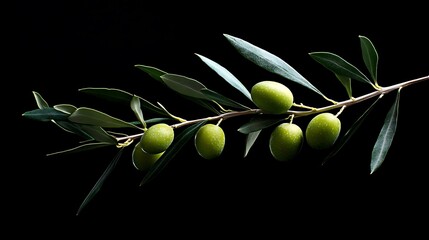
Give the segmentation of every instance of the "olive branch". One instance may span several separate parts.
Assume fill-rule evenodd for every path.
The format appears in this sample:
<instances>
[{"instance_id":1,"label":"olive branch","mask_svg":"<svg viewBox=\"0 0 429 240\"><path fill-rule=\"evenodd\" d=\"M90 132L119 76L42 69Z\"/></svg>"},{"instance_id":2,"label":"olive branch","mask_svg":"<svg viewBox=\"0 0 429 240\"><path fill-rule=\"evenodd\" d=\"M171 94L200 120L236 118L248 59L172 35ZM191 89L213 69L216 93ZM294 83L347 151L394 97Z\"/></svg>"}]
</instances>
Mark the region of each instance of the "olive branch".
<instances>
[{"instance_id":1,"label":"olive branch","mask_svg":"<svg viewBox=\"0 0 429 240\"><path fill-rule=\"evenodd\" d=\"M229 43L246 59L258 66L285 79L296 83L319 95L329 103L325 106L317 108L293 102L292 107L282 114L270 114L255 105L252 93L227 69L209 58L196 54L204 63L249 100L247 104L236 101L208 88L199 81L182 75L170 73L151 66L139 64L135 66L160 83L212 112L212 116L188 120L173 114L160 103L155 104L135 94L117 88L83 88L78 91L104 99L121 101L128 104L135 115L137 121L126 121L93 108L75 106L68 104L49 105L39 92L32 91L38 108L23 113L24 118L53 123L66 132L78 135L83 139L77 147L47 154L48 156L86 151L104 147L117 147L119 151L81 204L77 214L85 207L100 189L106 179L115 167L125 148L132 146L134 151L147 131L153 126L166 122L174 131L183 128L163 152L148 165L140 185L144 185L158 175L179 152L198 132L207 122L215 122L218 127L228 119L239 117L251 117L237 129L239 133L247 135L243 158L246 157L257 139L261 131L285 121L292 123L295 118L314 115L339 109L335 116L337 117L350 106L371 99L376 98L370 107L356 120L354 124L337 139L322 164L337 154L362 124L381 98L388 93L396 91L396 98L388 112L373 148L370 164L370 174L374 173L382 164L386 157L394 137L398 122L400 92L402 88L428 80L429 75L388 86L380 86L377 74L378 54L372 42L366 36L359 36L362 57L368 76L349 62L334 53L326 52L309 52L311 58L333 73L346 90L349 98L341 101L333 100L324 94L291 66L275 55L242 39L224 33ZM352 93L352 82L367 84L373 90L368 93L355 98ZM144 112L154 113L158 117L148 119L144 118ZM132 134L112 131L116 129L130 129Z\"/></svg>"}]
</instances>

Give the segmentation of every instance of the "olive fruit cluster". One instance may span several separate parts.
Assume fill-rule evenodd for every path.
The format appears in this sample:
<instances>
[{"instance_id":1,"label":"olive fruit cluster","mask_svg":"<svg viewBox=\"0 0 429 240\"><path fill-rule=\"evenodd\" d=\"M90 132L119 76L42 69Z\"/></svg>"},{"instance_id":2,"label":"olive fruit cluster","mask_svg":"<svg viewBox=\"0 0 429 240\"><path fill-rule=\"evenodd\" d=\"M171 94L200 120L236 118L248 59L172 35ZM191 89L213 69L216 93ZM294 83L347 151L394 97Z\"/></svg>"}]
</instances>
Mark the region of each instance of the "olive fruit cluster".
<instances>
[{"instance_id":1,"label":"olive fruit cluster","mask_svg":"<svg viewBox=\"0 0 429 240\"><path fill-rule=\"evenodd\" d=\"M299 125L292 123L282 123L275 127L270 136L269 143L269 148L272 155L277 161L287 161L293 159L300 151L305 141L313 149L321 150L330 148L336 142L341 130L341 123L338 116L328 112L324 112L318 114L310 120L304 133ZM262 81L255 84L251 90L251 97L256 106L260 108L264 113L275 114L284 114L292 107L294 99L293 95L289 88L282 84L274 81Z\"/></svg>"},{"instance_id":2,"label":"olive fruit cluster","mask_svg":"<svg viewBox=\"0 0 429 240\"><path fill-rule=\"evenodd\" d=\"M167 124L163 123L158 123L148 128L135 146L132 155L133 163L135 167L139 170L146 171L162 156L166 149L170 146L174 139L174 131L172 127Z\"/></svg>"},{"instance_id":3,"label":"olive fruit cluster","mask_svg":"<svg viewBox=\"0 0 429 240\"><path fill-rule=\"evenodd\" d=\"M304 142L304 134L302 130L298 125L291 123L282 123L274 128L270 136L269 144L270 152L276 160L283 161L287 161L294 158L300 151ZM328 112L318 114L310 120L305 131L305 139L309 147L313 149L320 150L327 149L334 145L341 131L341 122L338 117L333 114Z\"/></svg>"}]
</instances>

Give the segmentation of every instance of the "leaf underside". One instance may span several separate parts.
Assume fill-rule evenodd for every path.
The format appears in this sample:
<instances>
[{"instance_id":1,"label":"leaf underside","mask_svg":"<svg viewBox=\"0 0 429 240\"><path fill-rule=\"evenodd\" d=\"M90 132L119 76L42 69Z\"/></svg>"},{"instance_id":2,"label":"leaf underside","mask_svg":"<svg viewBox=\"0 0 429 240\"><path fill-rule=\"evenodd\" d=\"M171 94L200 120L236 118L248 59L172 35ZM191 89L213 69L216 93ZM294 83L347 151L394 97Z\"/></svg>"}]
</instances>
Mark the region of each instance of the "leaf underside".
<instances>
[{"instance_id":1,"label":"leaf underside","mask_svg":"<svg viewBox=\"0 0 429 240\"><path fill-rule=\"evenodd\" d=\"M282 59L275 55L246 41L241 39L227 34L223 34L227 39L236 49L241 55L255 64L270 72L274 73L299 84L319 94L320 95L324 96L322 92L313 85L297 71Z\"/></svg>"},{"instance_id":2,"label":"leaf underside","mask_svg":"<svg viewBox=\"0 0 429 240\"><path fill-rule=\"evenodd\" d=\"M399 110L400 88L397 92L396 98L385 118L385 120L381 130L379 134L373 149L372 154L370 166L370 174L374 173L383 163L393 141L394 136L396 131L398 119Z\"/></svg>"},{"instance_id":3,"label":"leaf underside","mask_svg":"<svg viewBox=\"0 0 429 240\"><path fill-rule=\"evenodd\" d=\"M248 154L250 150L256 141L258 137L262 130L256 130L258 131L251 132L247 134L246 138L245 151L244 156L245 158Z\"/></svg>"},{"instance_id":4,"label":"leaf underside","mask_svg":"<svg viewBox=\"0 0 429 240\"><path fill-rule=\"evenodd\" d=\"M224 79L231 85L238 90L243 94L250 100L252 101L251 95L247 88L231 73L225 68L212 60L208 58L198 54L196 54L199 58L218 74L220 76Z\"/></svg>"}]
</instances>

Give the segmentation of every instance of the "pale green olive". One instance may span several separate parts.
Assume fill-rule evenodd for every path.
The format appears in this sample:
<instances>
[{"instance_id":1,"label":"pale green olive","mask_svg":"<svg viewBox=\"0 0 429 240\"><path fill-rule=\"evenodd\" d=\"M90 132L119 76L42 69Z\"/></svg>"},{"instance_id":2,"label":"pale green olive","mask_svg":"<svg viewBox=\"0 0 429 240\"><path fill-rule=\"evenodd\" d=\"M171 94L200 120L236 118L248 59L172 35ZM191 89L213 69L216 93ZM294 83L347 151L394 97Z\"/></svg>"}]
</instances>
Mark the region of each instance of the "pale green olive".
<instances>
[{"instance_id":1,"label":"pale green olive","mask_svg":"<svg viewBox=\"0 0 429 240\"><path fill-rule=\"evenodd\" d=\"M140 140L140 144L143 150L148 153L153 154L159 153L163 152L170 146L174 139L174 131L172 127L167 124L163 123L159 123L154 125L153 125L147 129L143 135Z\"/></svg>"},{"instance_id":2,"label":"pale green olive","mask_svg":"<svg viewBox=\"0 0 429 240\"><path fill-rule=\"evenodd\" d=\"M162 156L164 152L153 154L146 153L141 147L139 142L134 147L132 154L132 160L134 167L138 170L142 171L146 171L151 167L152 167L157 160Z\"/></svg>"},{"instance_id":3,"label":"pale green olive","mask_svg":"<svg viewBox=\"0 0 429 240\"><path fill-rule=\"evenodd\" d=\"M292 93L289 88L282 84L278 82L272 81L262 81L257 83L253 86L251 90L251 94L252 100L258 108L260 108L263 112L273 114L281 114L285 113L290 109L293 104L294 98Z\"/></svg>"},{"instance_id":4,"label":"pale green olive","mask_svg":"<svg viewBox=\"0 0 429 240\"><path fill-rule=\"evenodd\" d=\"M338 117L331 113L325 112L326 113L321 113L312 118L308 124L306 130L306 140L309 146L314 149L320 149L318 150L326 149L332 146L336 141L340 133L341 129L341 122Z\"/></svg>"},{"instance_id":5,"label":"pale green olive","mask_svg":"<svg viewBox=\"0 0 429 240\"><path fill-rule=\"evenodd\" d=\"M300 151L302 147L304 141L304 137L302 129L298 125L290 123L282 123L276 127L270 135L269 144L270 151L272 155L276 160L281 161L287 161L293 159Z\"/></svg>"},{"instance_id":6,"label":"pale green olive","mask_svg":"<svg viewBox=\"0 0 429 240\"><path fill-rule=\"evenodd\" d=\"M213 159L219 157L223 151L225 144L225 135L223 130L220 126L213 124L206 124L200 128L195 135L194 142L195 147L197 151L200 156L206 159Z\"/></svg>"}]
</instances>

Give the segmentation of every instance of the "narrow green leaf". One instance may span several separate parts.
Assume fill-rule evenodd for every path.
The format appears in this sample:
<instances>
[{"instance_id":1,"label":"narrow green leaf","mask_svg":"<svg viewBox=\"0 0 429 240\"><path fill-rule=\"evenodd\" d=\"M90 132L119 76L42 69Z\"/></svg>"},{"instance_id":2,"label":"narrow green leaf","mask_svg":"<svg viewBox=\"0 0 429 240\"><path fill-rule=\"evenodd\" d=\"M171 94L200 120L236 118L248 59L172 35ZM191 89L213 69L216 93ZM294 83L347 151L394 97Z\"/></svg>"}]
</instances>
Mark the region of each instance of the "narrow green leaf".
<instances>
[{"instance_id":1,"label":"narrow green leaf","mask_svg":"<svg viewBox=\"0 0 429 240\"><path fill-rule=\"evenodd\" d=\"M123 102L127 104L132 100L133 96L138 96L134 94L132 94L123 90L112 88L88 88L90 87L86 88L79 89L79 91L96 96L102 99L111 100L119 102ZM151 103L145 99L139 96L142 107L142 108L146 109L155 113L166 115L165 114L162 109Z\"/></svg>"},{"instance_id":2,"label":"narrow green leaf","mask_svg":"<svg viewBox=\"0 0 429 240\"><path fill-rule=\"evenodd\" d=\"M86 140L94 140L92 137L82 130L79 126L81 124L73 123L71 122L67 120L68 121L53 121L54 125L55 124L61 129L69 133L75 134L85 139Z\"/></svg>"},{"instance_id":3,"label":"narrow green leaf","mask_svg":"<svg viewBox=\"0 0 429 240\"><path fill-rule=\"evenodd\" d=\"M93 139L98 142L103 142L110 143L115 145L118 143L117 142L116 138L115 138L106 132L103 128L99 126L87 125L80 124L79 127L81 130L83 132L88 135Z\"/></svg>"},{"instance_id":4,"label":"narrow green leaf","mask_svg":"<svg viewBox=\"0 0 429 240\"><path fill-rule=\"evenodd\" d=\"M325 97L321 92L298 72L283 60L269 52L239 38L230 35L224 34L227 39L238 51L242 56L268 71L279 75L285 78L295 82Z\"/></svg>"},{"instance_id":5,"label":"narrow green leaf","mask_svg":"<svg viewBox=\"0 0 429 240\"><path fill-rule=\"evenodd\" d=\"M148 171L145 175L139 186L142 186L147 183L159 174L176 155L187 142L192 139L199 128L204 125L208 121L202 121L191 125L182 131L175 139L172 144L165 152L155 163Z\"/></svg>"},{"instance_id":6,"label":"narrow green leaf","mask_svg":"<svg viewBox=\"0 0 429 240\"><path fill-rule=\"evenodd\" d=\"M231 85L245 95L248 99L252 101L251 95L247 88L231 73L225 68L212 60L208 58L198 54L196 54L199 58L218 74L220 76L225 80Z\"/></svg>"},{"instance_id":7,"label":"narrow green leaf","mask_svg":"<svg viewBox=\"0 0 429 240\"><path fill-rule=\"evenodd\" d=\"M246 138L245 151L244 156L245 158L248 154L262 130L256 130L258 131L251 132L247 134Z\"/></svg>"},{"instance_id":8,"label":"narrow green leaf","mask_svg":"<svg viewBox=\"0 0 429 240\"><path fill-rule=\"evenodd\" d=\"M68 118L70 121L82 124L87 124L94 125L107 128L140 128L137 126L117 118L111 116L107 114L97 110L90 108L84 107L80 107L72 114Z\"/></svg>"},{"instance_id":9,"label":"narrow green leaf","mask_svg":"<svg viewBox=\"0 0 429 240\"><path fill-rule=\"evenodd\" d=\"M57 126L67 132L75 134L79 136L80 136L86 140L93 140L99 142L104 142L113 144L117 144L117 139L112 136L105 131L104 129L99 126L90 125L84 124L80 124L67 121L53 121Z\"/></svg>"},{"instance_id":10,"label":"narrow green leaf","mask_svg":"<svg viewBox=\"0 0 429 240\"><path fill-rule=\"evenodd\" d=\"M375 100L371 105L353 124L347 131L339 141L335 145L332 150L325 158L321 165L323 165L330 159L336 155L351 138L356 132L362 124L374 107L375 105L383 95L379 95L381 96Z\"/></svg>"},{"instance_id":11,"label":"narrow green leaf","mask_svg":"<svg viewBox=\"0 0 429 240\"><path fill-rule=\"evenodd\" d=\"M146 123L143 116L143 112L142 112L140 104L140 100L137 96L133 96L133 97L130 103L130 106L132 110L135 114L138 120L140 121L144 128L146 128Z\"/></svg>"},{"instance_id":12,"label":"narrow green leaf","mask_svg":"<svg viewBox=\"0 0 429 240\"><path fill-rule=\"evenodd\" d=\"M349 98L352 98L352 94L351 79L352 78L336 74L335 75L339 80L342 84L346 90Z\"/></svg>"},{"instance_id":13,"label":"narrow green leaf","mask_svg":"<svg viewBox=\"0 0 429 240\"><path fill-rule=\"evenodd\" d=\"M396 98L394 103L391 107L385 119L384 123L374 146L372 153L371 161L370 166L370 174L374 173L381 165L385 159L385 158L393 140L396 131L399 111L400 89L398 89Z\"/></svg>"},{"instance_id":14,"label":"narrow green leaf","mask_svg":"<svg viewBox=\"0 0 429 240\"><path fill-rule=\"evenodd\" d=\"M377 76L378 58L378 54L373 44L367 37L363 36L359 36L362 54L363 59L366 66L375 84L376 82L377 84Z\"/></svg>"},{"instance_id":15,"label":"narrow green leaf","mask_svg":"<svg viewBox=\"0 0 429 240\"><path fill-rule=\"evenodd\" d=\"M166 80L161 78L161 76L168 74L168 73L162 70L150 66L140 65L135 65L137 68L147 73L152 77L166 85L167 85L164 80ZM188 93L193 92L192 87L192 86L195 87L200 88L198 87L202 84L195 80L182 76L178 78L182 78L185 83L191 84L191 88L189 89L185 89L190 87L183 86L179 86L181 85L180 81L179 83L173 81L173 82L170 81L171 86L174 88L178 88L178 90L183 90L184 92ZM191 97L187 95L184 95L184 97L196 103L217 114L219 114L219 111L218 111L212 106L206 102L202 101L204 100L195 99L195 97L200 98L204 98L202 99L206 100L206 98L203 94L199 94L194 92L195 93L191 93ZM184 81L183 78L187 78ZM162 113L165 115L165 112ZM174 89L173 89L173 90L178 91ZM178 76L180 75L175 75Z\"/></svg>"},{"instance_id":16,"label":"narrow green leaf","mask_svg":"<svg viewBox=\"0 0 429 240\"><path fill-rule=\"evenodd\" d=\"M162 74L163 75L168 73L164 71L154 67L142 65L139 64L134 66L141 70L145 72L151 76L153 78L163 83L162 79L161 78Z\"/></svg>"},{"instance_id":17,"label":"narrow green leaf","mask_svg":"<svg viewBox=\"0 0 429 240\"><path fill-rule=\"evenodd\" d=\"M83 209L94 197L99 191L106 180L116 166L122 154L124 148L121 148L118 153L117 153L96 183L91 190L87 195L81 204L76 214L78 216Z\"/></svg>"},{"instance_id":18,"label":"narrow green leaf","mask_svg":"<svg viewBox=\"0 0 429 240\"><path fill-rule=\"evenodd\" d=\"M59 105L54 105L53 108L57 110L68 114L71 114L78 108L70 104L57 104Z\"/></svg>"},{"instance_id":19,"label":"narrow green leaf","mask_svg":"<svg viewBox=\"0 0 429 240\"><path fill-rule=\"evenodd\" d=\"M201 89L201 92L207 97L212 100L229 107L241 109L250 109L250 108L233 100L222 95L221 94L214 91L206 88L207 89Z\"/></svg>"},{"instance_id":20,"label":"narrow green leaf","mask_svg":"<svg viewBox=\"0 0 429 240\"><path fill-rule=\"evenodd\" d=\"M238 130L240 133L247 134L264 129L271 126L284 120L284 117L281 118L277 117L271 117L261 116L259 117L255 117L253 118L248 122L242 125Z\"/></svg>"},{"instance_id":21,"label":"narrow green leaf","mask_svg":"<svg viewBox=\"0 0 429 240\"><path fill-rule=\"evenodd\" d=\"M172 118L153 118L149 119L145 119L146 124L152 124L156 123L165 122L173 120ZM130 124L141 125L141 122L139 121L134 121L129 123L132 123Z\"/></svg>"},{"instance_id":22,"label":"narrow green leaf","mask_svg":"<svg viewBox=\"0 0 429 240\"><path fill-rule=\"evenodd\" d=\"M308 54L316 61L335 74L347 77L366 83L373 85L371 81L358 69L354 66L339 56L335 54L328 52L313 52Z\"/></svg>"},{"instance_id":23,"label":"narrow green leaf","mask_svg":"<svg viewBox=\"0 0 429 240\"><path fill-rule=\"evenodd\" d=\"M73 148L60 151L47 154L47 156L51 156L61 154L66 154L81 152L95 149L108 146L112 146L114 144L107 142L97 142L93 143L89 143L83 144Z\"/></svg>"},{"instance_id":24,"label":"narrow green leaf","mask_svg":"<svg viewBox=\"0 0 429 240\"><path fill-rule=\"evenodd\" d=\"M62 120L67 120L67 119L70 115L63 112L50 107L44 107L42 108L36 109L28 111L23 113L22 116L33 120L42 121L47 122L45 121L57 120L61 121Z\"/></svg>"},{"instance_id":25,"label":"narrow green leaf","mask_svg":"<svg viewBox=\"0 0 429 240\"><path fill-rule=\"evenodd\" d=\"M112 88L103 88L89 87L85 87L87 88L82 88L78 91L95 96L101 99L107 100L115 102L122 102L129 103L133 95L133 94L130 93L120 89Z\"/></svg>"},{"instance_id":26,"label":"narrow green leaf","mask_svg":"<svg viewBox=\"0 0 429 240\"><path fill-rule=\"evenodd\" d=\"M33 90L33 94L35 98L37 106L41 109L45 108L49 108L49 105L48 104L38 92L34 91Z\"/></svg>"},{"instance_id":27,"label":"narrow green leaf","mask_svg":"<svg viewBox=\"0 0 429 240\"><path fill-rule=\"evenodd\" d=\"M206 88L203 84L194 79L180 75L174 74L165 74L161 76L162 81L170 88L175 91L186 96L202 99L207 99L207 97L199 90Z\"/></svg>"}]
</instances>

